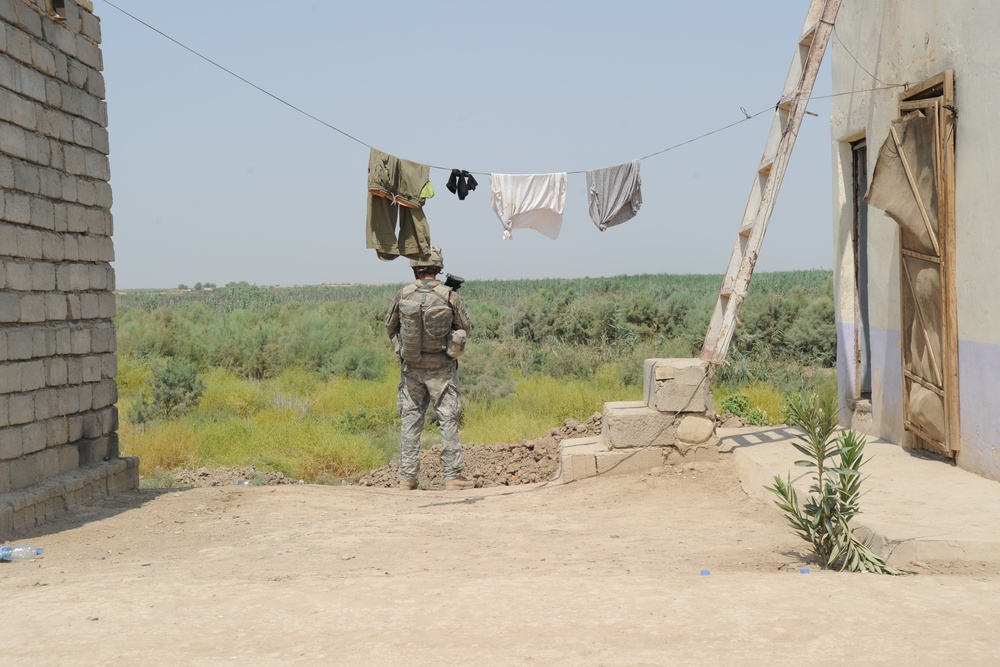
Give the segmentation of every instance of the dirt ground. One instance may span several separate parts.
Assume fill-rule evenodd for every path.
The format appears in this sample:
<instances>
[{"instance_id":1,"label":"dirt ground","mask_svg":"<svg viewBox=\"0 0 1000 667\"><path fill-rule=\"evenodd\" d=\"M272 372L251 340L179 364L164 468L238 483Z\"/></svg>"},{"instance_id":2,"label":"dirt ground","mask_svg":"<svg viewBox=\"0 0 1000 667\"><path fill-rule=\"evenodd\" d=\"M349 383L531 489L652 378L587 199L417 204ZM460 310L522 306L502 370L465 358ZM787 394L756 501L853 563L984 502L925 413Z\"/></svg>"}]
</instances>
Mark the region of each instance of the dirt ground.
<instances>
[{"instance_id":1,"label":"dirt ground","mask_svg":"<svg viewBox=\"0 0 1000 667\"><path fill-rule=\"evenodd\" d=\"M49 664L229 664L237 661L270 664L444 665L457 664L653 665L680 664L998 664L1000 640L993 627L1000 604L1000 572L974 564L924 563L916 576L898 578L819 571L803 557L803 548L770 505L742 494L731 461L627 476L595 478L564 485L543 483L452 492L306 485L242 485L137 491L90 508L21 540L46 548L43 558L0 566L0 595L5 607L0 652L8 663L26 659Z\"/></svg>"}]
</instances>

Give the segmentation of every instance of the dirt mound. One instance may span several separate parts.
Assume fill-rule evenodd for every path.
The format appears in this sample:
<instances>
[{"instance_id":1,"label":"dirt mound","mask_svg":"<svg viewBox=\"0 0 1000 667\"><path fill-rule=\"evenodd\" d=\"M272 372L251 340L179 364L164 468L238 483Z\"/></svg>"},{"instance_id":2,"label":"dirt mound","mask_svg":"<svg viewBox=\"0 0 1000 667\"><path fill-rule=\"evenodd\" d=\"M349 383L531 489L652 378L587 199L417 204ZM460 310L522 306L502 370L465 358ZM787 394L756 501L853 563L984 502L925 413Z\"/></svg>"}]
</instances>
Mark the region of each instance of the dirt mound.
<instances>
[{"instance_id":1,"label":"dirt mound","mask_svg":"<svg viewBox=\"0 0 1000 667\"><path fill-rule=\"evenodd\" d=\"M563 439L599 435L602 428L602 413L593 414L585 423L574 419L567 419L562 426L551 430L545 436L515 444L504 443L487 445L475 444L463 444L463 453L466 463L465 476L475 481L477 487L508 486L546 481L554 478L558 472L560 443ZM421 488L441 487L444 483L439 448L421 452L419 482ZM376 487L396 487L399 480L397 459L361 478L358 485Z\"/></svg>"},{"instance_id":2,"label":"dirt mound","mask_svg":"<svg viewBox=\"0 0 1000 667\"><path fill-rule=\"evenodd\" d=\"M240 485L266 486L285 484L300 484L304 481L290 478L279 472L259 472L252 466L247 467L222 467L212 470L202 467L194 471L182 470L174 475L175 486L182 487L202 487Z\"/></svg>"}]
</instances>

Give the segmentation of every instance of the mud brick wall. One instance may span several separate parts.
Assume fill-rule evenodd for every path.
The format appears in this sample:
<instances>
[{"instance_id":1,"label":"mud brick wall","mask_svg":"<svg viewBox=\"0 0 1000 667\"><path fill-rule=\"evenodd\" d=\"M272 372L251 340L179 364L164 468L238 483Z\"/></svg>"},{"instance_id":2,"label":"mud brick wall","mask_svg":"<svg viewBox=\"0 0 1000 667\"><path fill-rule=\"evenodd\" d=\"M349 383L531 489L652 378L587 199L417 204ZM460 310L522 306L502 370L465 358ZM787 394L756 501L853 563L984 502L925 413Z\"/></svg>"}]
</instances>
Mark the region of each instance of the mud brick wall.
<instances>
[{"instance_id":1,"label":"mud brick wall","mask_svg":"<svg viewBox=\"0 0 1000 667\"><path fill-rule=\"evenodd\" d=\"M98 463L118 459L115 333L112 320L115 310L109 154L99 22L86 0L0 0L0 369L0 512L30 509L30 492L15 498L9 494L38 486L54 488L48 481ZM87 485L74 473L76 491ZM45 520L36 514L29 523Z\"/></svg>"}]
</instances>

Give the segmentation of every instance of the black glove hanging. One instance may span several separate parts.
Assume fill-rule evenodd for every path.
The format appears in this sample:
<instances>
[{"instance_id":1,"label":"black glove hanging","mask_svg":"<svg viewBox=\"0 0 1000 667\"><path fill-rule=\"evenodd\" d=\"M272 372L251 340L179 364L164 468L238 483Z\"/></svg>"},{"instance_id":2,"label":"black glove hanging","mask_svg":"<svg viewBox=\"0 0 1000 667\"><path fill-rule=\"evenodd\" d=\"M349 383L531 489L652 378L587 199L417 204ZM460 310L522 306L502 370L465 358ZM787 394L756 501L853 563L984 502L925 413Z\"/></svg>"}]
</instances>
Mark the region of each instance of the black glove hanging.
<instances>
[{"instance_id":1,"label":"black glove hanging","mask_svg":"<svg viewBox=\"0 0 1000 667\"><path fill-rule=\"evenodd\" d=\"M470 191L474 191L478 185L477 181L468 171L464 170L452 169L451 173L446 185L447 189L454 194L456 194L460 200L464 200Z\"/></svg>"}]
</instances>

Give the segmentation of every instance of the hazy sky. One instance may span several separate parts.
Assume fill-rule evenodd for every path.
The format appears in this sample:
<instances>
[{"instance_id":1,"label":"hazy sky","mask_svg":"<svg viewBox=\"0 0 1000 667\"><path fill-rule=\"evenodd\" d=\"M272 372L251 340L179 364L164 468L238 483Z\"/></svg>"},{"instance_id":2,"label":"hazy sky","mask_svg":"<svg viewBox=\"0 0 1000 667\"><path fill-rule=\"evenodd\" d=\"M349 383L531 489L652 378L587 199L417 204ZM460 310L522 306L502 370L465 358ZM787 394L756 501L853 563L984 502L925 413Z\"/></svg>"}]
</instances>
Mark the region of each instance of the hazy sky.
<instances>
[{"instance_id":1,"label":"hazy sky","mask_svg":"<svg viewBox=\"0 0 1000 667\"><path fill-rule=\"evenodd\" d=\"M498 2L398 2L148 1L114 0L115 4L268 91L370 145L411 161L487 173L541 173L602 168L635 159L706 133L774 105L780 93L809 2L788 0L693 2L620 0L616 2L517 0ZM368 148L312 120L207 63L102 1L94 1L101 22L110 125L118 288L173 287L180 283L245 281L259 285L405 281L412 276L405 259L382 263L365 245L365 207ZM715 135L642 161L643 206L637 218L601 234L589 217L584 174L570 175L563 228L557 241L525 229L503 242L501 224L490 207L489 178L463 202L446 190L447 171L431 169L437 195L425 205L434 244L442 247L447 269L468 279L571 277L650 273L724 273L773 114L767 113ZM763 247L757 270L828 268L832 265L829 106L830 78L826 62L806 118Z\"/></svg>"}]
</instances>

